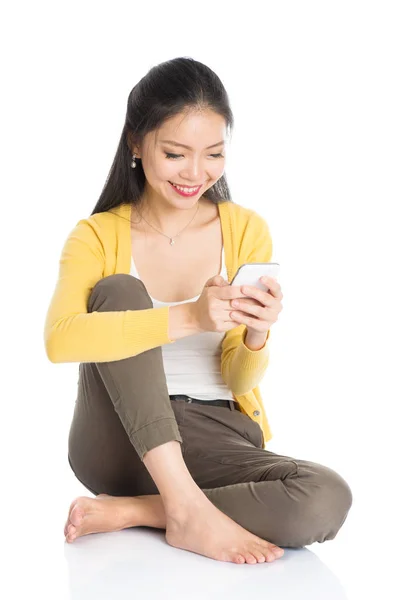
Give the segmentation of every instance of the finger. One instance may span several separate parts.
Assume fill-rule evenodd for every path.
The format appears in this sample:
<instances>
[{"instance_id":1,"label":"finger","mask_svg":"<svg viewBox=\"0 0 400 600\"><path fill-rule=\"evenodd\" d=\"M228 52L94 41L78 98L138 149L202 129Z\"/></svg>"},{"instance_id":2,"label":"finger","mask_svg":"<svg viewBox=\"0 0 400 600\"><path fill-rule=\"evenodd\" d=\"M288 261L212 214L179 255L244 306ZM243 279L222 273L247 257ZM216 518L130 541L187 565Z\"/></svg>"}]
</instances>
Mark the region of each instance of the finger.
<instances>
[{"instance_id":1,"label":"finger","mask_svg":"<svg viewBox=\"0 0 400 600\"><path fill-rule=\"evenodd\" d=\"M265 306L265 305L261 303L261 302L254 298L250 298L249 296L242 296L244 297L234 298L230 301L229 306L232 306L232 308L237 309L242 309L245 313L247 308L247 307L252 305L259 306ZM234 303L239 303L237 304Z\"/></svg>"},{"instance_id":2,"label":"finger","mask_svg":"<svg viewBox=\"0 0 400 600\"><path fill-rule=\"evenodd\" d=\"M240 289L245 295L254 298L260 302L264 306L272 307L274 301L273 296L267 292L253 286L244 286Z\"/></svg>"},{"instance_id":3,"label":"finger","mask_svg":"<svg viewBox=\"0 0 400 600\"><path fill-rule=\"evenodd\" d=\"M223 287L226 285L231 285L221 276L219 274L208 279L205 284L204 287L211 287L215 286L219 287Z\"/></svg>"},{"instance_id":4,"label":"finger","mask_svg":"<svg viewBox=\"0 0 400 600\"><path fill-rule=\"evenodd\" d=\"M219 299L224 300L229 300L234 299L239 297L244 299L246 295L241 292L241 286L233 286L230 284L222 286L219 286L215 294Z\"/></svg>"},{"instance_id":5,"label":"finger","mask_svg":"<svg viewBox=\"0 0 400 600\"><path fill-rule=\"evenodd\" d=\"M228 281L223 278L224 277L220 276L219 277L217 280L217 285L221 286L228 286L230 285Z\"/></svg>"},{"instance_id":6,"label":"finger","mask_svg":"<svg viewBox=\"0 0 400 600\"><path fill-rule=\"evenodd\" d=\"M259 318L263 317L265 309L265 306L258 303L256 304L252 304L251 301L242 300L238 299L240 300L235 300L231 302L232 307L236 313L236 311L240 312L243 314L249 313L247 314L253 315Z\"/></svg>"},{"instance_id":7,"label":"finger","mask_svg":"<svg viewBox=\"0 0 400 600\"><path fill-rule=\"evenodd\" d=\"M281 286L275 278L267 276L265 276L260 279L262 283L268 287L269 289L268 293L274 297L277 298L282 299L283 297L281 290Z\"/></svg>"},{"instance_id":8,"label":"finger","mask_svg":"<svg viewBox=\"0 0 400 600\"><path fill-rule=\"evenodd\" d=\"M251 317L243 312L234 311L230 313L232 320L240 324L244 324L250 327L255 330L260 331L265 331L267 326L267 322L256 318Z\"/></svg>"}]
</instances>

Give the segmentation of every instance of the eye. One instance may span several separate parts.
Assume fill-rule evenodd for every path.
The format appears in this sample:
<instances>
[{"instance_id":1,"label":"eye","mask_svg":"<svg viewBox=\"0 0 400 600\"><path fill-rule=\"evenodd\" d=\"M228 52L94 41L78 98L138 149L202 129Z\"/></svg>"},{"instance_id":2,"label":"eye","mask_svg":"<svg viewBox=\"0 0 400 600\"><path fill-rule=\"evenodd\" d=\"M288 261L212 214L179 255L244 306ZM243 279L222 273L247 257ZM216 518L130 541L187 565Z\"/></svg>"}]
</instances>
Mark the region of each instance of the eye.
<instances>
[{"instance_id":1,"label":"eye","mask_svg":"<svg viewBox=\"0 0 400 600\"><path fill-rule=\"evenodd\" d=\"M170 153L164 153L166 154L166 158L171 159L176 159L183 155L174 154ZM215 158L223 157L224 156L220 153L216 154L212 154L209 156L213 156Z\"/></svg>"}]
</instances>

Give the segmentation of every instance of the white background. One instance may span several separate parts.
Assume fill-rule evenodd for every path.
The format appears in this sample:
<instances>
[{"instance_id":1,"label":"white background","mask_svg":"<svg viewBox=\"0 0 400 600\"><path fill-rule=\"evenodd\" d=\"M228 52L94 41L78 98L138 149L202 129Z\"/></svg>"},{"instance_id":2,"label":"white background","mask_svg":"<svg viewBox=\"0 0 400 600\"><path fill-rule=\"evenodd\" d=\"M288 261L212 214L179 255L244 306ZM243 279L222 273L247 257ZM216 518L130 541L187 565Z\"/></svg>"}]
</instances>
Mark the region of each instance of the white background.
<instances>
[{"instance_id":1,"label":"white background","mask_svg":"<svg viewBox=\"0 0 400 600\"><path fill-rule=\"evenodd\" d=\"M1 119L2 211L1 252L3 272L2 314L2 413L1 426L3 546L8 559L2 584L12 583L7 597L52 597L79 598L69 594L63 530L70 503L77 495L93 496L75 478L67 463L67 438L76 395L79 363L53 364L46 357L43 338L44 320L56 281L61 250L67 235L79 220L90 216L104 185L124 123L127 97L132 87L153 65L178 56L189 56L207 64L218 74L227 89L235 120L225 173L235 202L258 211L269 223L274 246L272 261L280 263L284 308L270 334L271 364L260 387L273 435L268 450L325 464L341 473L354 492L351 513L335 540L310 546L340 582L350 598L396 597L395 567L399 532L398 498L399 306L399 170L400 160L399 19L397 2L314 1L292 2L175 2L170 3L138 2L15 2L1 9L2 101Z\"/></svg>"}]
</instances>

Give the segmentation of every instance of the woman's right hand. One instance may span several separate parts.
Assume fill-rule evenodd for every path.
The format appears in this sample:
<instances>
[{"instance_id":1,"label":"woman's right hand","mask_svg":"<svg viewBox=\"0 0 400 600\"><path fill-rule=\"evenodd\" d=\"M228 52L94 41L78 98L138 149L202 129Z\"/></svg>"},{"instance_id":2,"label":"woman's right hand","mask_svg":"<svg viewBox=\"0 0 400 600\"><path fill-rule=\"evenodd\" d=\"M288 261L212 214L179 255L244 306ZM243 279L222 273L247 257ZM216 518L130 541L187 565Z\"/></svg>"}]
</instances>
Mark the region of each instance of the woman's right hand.
<instances>
[{"instance_id":1,"label":"woman's right hand","mask_svg":"<svg viewBox=\"0 0 400 600\"><path fill-rule=\"evenodd\" d=\"M231 305L231 299L247 297L241 291L239 286L231 286L221 275L216 275L209 279L206 283L200 296L197 301L192 303L193 315L196 325L201 332L206 332L210 331L217 332L224 332L240 325L230 317L230 313L234 310Z\"/></svg>"}]
</instances>

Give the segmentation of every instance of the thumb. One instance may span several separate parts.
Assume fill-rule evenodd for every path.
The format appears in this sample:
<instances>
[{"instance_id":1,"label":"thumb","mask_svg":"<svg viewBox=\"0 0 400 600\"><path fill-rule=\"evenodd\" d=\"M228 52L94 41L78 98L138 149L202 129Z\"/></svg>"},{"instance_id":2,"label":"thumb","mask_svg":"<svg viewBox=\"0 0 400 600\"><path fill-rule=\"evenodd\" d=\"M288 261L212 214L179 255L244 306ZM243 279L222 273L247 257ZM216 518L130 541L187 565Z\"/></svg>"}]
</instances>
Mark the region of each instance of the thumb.
<instances>
[{"instance_id":1,"label":"thumb","mask_svg":"<svg viewBox=\"0 0 400 600\"><path fill-rule=\"evenodd\" d=\"M206 283L206 287L216 286L220 286L221 287L225 285L229 285L230 284L226 281L225 281L223 277L219 275L218 275L211 277Z\"/></svg>"},{"instance_id":2,"label":"thumb","mask_svg":"<svg viewBox=\"0 0 400 600\"><path fill-rule=\"evenodd\" d=\"M228 286L230 285L228 281L222 278L222 275L221 278L223 283L221 284L224 286Z\"/></svg>"},{"instance_id":3,"label":"thumb","mask_svg":"<svg viewBox=\"0 0 400 600\"><path fill-rule=\"evenodd\" d=\"M215 277L216 284L215 282L215 284L221 287L228 285L229 285L229 282L225 280L222 276L219 275Z\"/></svg>"}]
</instances>

